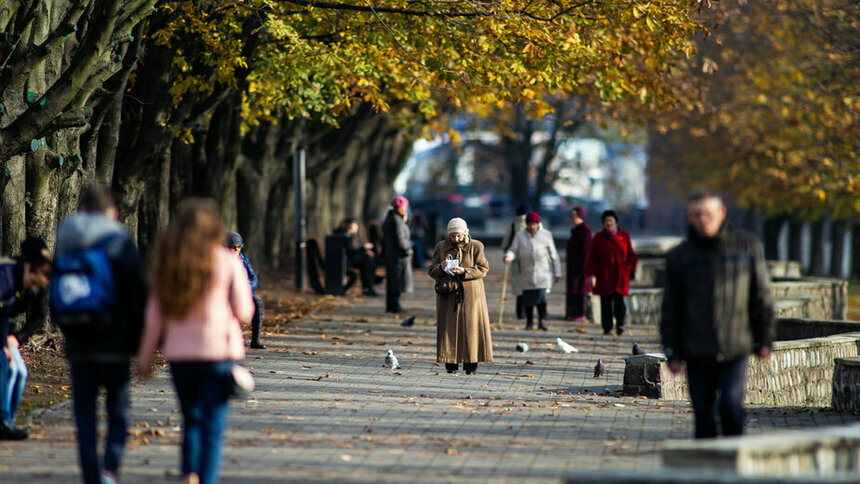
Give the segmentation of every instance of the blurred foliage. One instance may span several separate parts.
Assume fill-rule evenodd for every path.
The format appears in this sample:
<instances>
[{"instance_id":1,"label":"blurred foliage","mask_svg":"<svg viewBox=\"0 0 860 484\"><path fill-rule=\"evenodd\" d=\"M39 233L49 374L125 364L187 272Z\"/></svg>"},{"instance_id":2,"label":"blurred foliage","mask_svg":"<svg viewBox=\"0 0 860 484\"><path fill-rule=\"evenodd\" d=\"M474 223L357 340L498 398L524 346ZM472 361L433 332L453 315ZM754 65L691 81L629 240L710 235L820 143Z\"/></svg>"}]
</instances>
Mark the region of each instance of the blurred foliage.
<instances>
[{"instance_id":1,"label":"blurred foliage","mask_svg":"<svg viewBox=\"0 0 860 484\"><path fill-rule=\"evenodd\" d=\"M860 4L854 0L781 0L770 2L732 1L723 2L711 13L713 21L721 24L703 44L693 64L708 83L705 113L682 114L666 121L664 141L671 147L655 160L655 175L665 177L675 189L682 192L699 183L732 193L740 205L772 214L788 211L814 220L824 214L848 218L860 215L860 32Z\"/></svg>"}]
</instances>

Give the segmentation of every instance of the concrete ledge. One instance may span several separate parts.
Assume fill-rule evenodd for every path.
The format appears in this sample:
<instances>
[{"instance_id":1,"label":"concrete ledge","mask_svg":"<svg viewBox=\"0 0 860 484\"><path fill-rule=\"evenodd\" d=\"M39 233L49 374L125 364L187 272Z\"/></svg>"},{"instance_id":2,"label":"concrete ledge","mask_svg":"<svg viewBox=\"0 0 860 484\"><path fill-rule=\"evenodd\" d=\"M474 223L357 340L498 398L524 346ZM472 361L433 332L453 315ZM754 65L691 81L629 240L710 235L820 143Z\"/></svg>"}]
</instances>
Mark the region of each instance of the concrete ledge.
<instances>
[{"instance_id":1,"label":"concrete ledge","mask_svg":"<svg viewBox=\"0 0 860 484\"><path fill-rule=\"evenodd\" d=\"M810 431L780 432L771 434L700 440L668 441L664 443L662 458L665 467L685 469L704 469L731 472L741 476L784 476L813 475L817 476L838 475L852 475L860 477L860 423L849 426L821 428Z\"/></svg>"},{"instance_id":2,"label":"concrete ledge","mask_svg":"<svg viewBox=\"0 0 860 484\"><path fill-rule=\"evenodd\" d=\"M833 389L831 405L833 409L839 411L860 412L860 357L852 357L850 358L839 358L835 360L835 364L832 387Z\"/></svg>"},{"instance_id":3,"label":"concrete ledge","mask_svg":"<svg viewBox=\"0 0 860 484\"><path fill-rule=\"evenodd\" d=\"M860 351L860 332L820 338L775 342L772 358L762 361L751 356L747 375L745 403L763 405L828 407L833 404L834 362L837 358L848 358L857 356ZM675 375L671 374L662 355L640 355L626 358L623 390L625 395L636 396L643 395L652 398L661 398L669 400L688 400L686 374ZM854 371L847 373L850 382L839 386L856 398L853 383Z\"/></svg>"},{"instance_id":4,"label":"concrete ledge","mask_svg":"<svg viewBox=\"0 0 860 484\"><path fill-rule=\"evenodd\" d=\"M703 469L697 470L675 469L662 469L651 471L623 470L576 470L568 472L565 477L565 482L569 484L731 484L739 483L744 484L829 484L857 484L857 476L840 476L836 475L825 477L819 476L781 477L753 477L739 476L733 473L714 471Z\"/></svg>"}]
</instances>

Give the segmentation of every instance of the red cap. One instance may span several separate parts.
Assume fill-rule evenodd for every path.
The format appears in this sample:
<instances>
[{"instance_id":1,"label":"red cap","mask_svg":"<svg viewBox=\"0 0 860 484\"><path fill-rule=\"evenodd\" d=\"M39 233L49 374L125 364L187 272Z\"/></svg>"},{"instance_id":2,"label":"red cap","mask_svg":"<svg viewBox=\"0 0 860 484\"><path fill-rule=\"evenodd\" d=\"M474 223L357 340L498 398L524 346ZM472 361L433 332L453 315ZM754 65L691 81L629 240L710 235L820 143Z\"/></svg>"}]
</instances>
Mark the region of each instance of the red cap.
<instances>
[{"instance_id":1,"label":"red cap","mask_svg":"<svg viewBox=\"0 0 860 484\"><path fill-rule=\"evenodd\" d=\"M526 223L529 224L540 223L540 217L538 213L534 212L531 212L526 215Z\"/></svg>"}]
</instances>

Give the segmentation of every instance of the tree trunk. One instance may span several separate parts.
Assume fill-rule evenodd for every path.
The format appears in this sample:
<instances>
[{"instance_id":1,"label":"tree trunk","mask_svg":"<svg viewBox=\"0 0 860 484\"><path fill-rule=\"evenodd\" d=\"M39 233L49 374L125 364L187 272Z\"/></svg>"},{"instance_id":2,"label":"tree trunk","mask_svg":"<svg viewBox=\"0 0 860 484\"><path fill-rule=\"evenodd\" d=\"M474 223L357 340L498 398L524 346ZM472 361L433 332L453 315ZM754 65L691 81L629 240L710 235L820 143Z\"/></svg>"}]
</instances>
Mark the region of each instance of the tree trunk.
<instances>
[{"instance_id":1,"label":"tree trunk","mask_svg":"<svg viewBox=\"0 0 860 484\"><path fill-rule=\"evenodd\" d=\"M829 275L836 278L846 278L848 275L844 269L845 259L848 254L846 247L846 238L850 231L850 222L843 220L836 220L831 225L831 242L832 246Z\"/></svg>"},{"instance_id":2,"label":"tree trunk","mask_svg":"<svg viewBox=\"0 0 860 484\"><path fill-rule=\"evenodd\" d=\"M789 220L788 230L789 228L788 241L788 260L800 263L802 262L803 244L803 230L804 222L793 218Z\"/></svg>"},{"instance_id":3,"label":"tree trunk","mask_svg":"<svg viewBox=\"0 0 860 484\"><path fill-rule=\"evenodd\" d=\"M851 269L850 273L853 280L860 280L860 223L854 223L852 231L851 248Z\"/></svg>"},{"instance_id":4,"label":"tree trunk","mask_svg":"<svg viewBox=\"0 0 860 484\"><path fill-rule=\"evenodd\" d=\"M825 253L826 241L829 231L830 221L828 217L824 217L813 224L811 235L812 239L811 244L810 273L815 276L826 276L828 272L825 263Z\"/></svg>"},{"instance_id":5,"label":"tree trunk","mask_svg":"<svg viewBox=\"0 0 860 484\"><path fill-rule=\"evenodd\" d=\"M764 242L765 258L768 260L779 260L779 245L780 235L785 221L785 217L780 215L776 217L766 219L764 223Z\"/></svg>"}]
</instances>

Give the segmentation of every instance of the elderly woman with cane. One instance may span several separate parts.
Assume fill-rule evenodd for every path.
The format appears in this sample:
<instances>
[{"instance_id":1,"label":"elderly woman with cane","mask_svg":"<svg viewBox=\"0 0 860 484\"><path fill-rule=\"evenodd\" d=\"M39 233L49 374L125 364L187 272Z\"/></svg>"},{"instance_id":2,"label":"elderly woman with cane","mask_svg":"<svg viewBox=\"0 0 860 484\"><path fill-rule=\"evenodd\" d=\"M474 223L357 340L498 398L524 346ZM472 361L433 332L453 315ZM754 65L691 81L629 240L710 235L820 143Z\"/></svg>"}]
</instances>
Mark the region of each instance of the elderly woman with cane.
<instances>
[{"instance_id":1,"label":"elderly woman with cane","mask_svg":"<svg viewBox=\"0 0 860 484\"><path fill-rule=\"evenodd\" d=\"M444 363L448 373L456 373L461 362L466 375L475 374L479 362L488 362L493 360L492 346L489 316L483 280L489 269L482 242L470 238L466 221L457 217L449 221L447 228L448 238L436 245L428 272L435 281L437 316L437 362Z\"/></svg>"}]
</instances>

